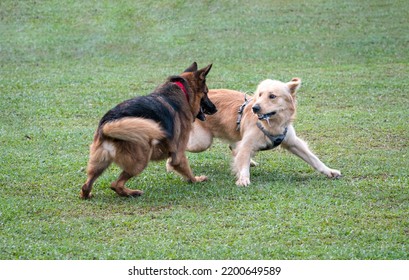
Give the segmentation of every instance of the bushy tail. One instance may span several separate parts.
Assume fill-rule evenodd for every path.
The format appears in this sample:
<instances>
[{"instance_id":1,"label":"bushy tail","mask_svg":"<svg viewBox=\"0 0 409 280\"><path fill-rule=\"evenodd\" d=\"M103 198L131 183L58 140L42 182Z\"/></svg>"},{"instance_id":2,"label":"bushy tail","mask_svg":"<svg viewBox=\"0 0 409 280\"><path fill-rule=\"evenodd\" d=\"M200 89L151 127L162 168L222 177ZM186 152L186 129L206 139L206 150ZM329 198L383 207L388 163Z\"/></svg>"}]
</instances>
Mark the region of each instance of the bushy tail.
<instances>
[{"instance_id":1,"label":"bushy tail","mask_svg":"<svg viewBox=\"0 0 409 280\"><path fill-rule=\"evenodd\" d=\"M146 141L150 143L154 140L159 140L164 138L165 134L158 123L154 121L149 119L129 117L125 117L115 121L109 122L103 125L102 130L103 134L112 138L136 143Z\"/></svg>"}]
</instances>

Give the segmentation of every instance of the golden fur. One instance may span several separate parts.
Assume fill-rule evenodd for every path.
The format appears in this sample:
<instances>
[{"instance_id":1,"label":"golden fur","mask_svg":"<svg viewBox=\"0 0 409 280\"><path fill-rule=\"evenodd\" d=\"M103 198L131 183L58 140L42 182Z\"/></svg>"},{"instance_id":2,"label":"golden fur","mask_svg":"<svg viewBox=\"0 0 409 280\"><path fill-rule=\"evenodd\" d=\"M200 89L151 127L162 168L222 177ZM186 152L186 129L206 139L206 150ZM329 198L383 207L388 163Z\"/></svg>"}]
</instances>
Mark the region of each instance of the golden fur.
<instances>
[{"instance_id":1,"label":"golden fur","mask_svg":"<svg viewBox=\"0 0 409 280\"><path fill-rule=\"evenodd\" d=\"M206 122L196 122L193 127L187 147L189 152L202 152L210 147L214 137L223 139L230 143L233 156L233 170L237 178L236 184L242 186L250 185L250 165L253 163L251 159L257 151L269 149L271 142L256 124L260 122L263 128L271 135L281 135L287 127L287 132L281 146L301 158L318 171L331 178L341 177L340 171L329 168L312 153L305 142L297 137L292 123L296 113L296 94L302 82L299 78L293 78L290 82L286 83L274 80L264 80L258 86L254 96L247 96L251 99L244 108L239 130L236 123L239 108L244 102L245 94L237 91L225 89L215 89L209 91L209 97L218 109L217 113L207 118Z\"/></svg>"}]
</instances>

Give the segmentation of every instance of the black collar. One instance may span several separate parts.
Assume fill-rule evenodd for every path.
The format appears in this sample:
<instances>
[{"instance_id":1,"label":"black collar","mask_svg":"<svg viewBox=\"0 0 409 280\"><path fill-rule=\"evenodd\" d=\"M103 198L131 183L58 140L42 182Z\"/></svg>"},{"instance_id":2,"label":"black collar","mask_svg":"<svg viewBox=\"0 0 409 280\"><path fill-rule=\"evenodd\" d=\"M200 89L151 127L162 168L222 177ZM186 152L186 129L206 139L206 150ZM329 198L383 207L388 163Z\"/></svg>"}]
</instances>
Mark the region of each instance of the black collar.
<instances>
[{"instance_id":1,"label":"black collar","mask_svg":"<svg viewBox=\"0 0 409 280\"><path fill-rule=\"evenodd\" d=\"M288 130L288 127L286 127L283 133L275 136L271 134L265 129L261 123L261 122L257 121L257 126L263 133L271 142L271 144L267 144L267 146L266 147L261 149L262 150L268 150L273 149L281 144L285 138Z\"/></svg>"}]
</instances>

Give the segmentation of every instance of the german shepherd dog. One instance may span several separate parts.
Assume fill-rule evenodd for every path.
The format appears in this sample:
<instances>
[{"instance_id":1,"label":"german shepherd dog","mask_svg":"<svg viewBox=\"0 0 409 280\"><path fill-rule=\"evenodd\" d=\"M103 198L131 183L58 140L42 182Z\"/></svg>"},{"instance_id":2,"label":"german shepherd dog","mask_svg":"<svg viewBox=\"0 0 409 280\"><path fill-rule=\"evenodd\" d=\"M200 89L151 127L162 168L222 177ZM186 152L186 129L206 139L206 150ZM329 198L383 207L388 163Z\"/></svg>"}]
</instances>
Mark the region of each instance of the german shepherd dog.
<instances>
[{"instance_id":1,"label":"german shepherd dog","mask_svg":"<svg viewBox=\"0 0 409 280\"><path fill-rule=\"evenodd\" d=\"M195 118L205 120L205 114L213 114L217 111L215 106L207 96L208 90L206 83L206 77L211 68L211 64L199 71L195 62L178 76L170 76L166 82L149 95L137 97L123 102L107 112L100 121L90 148L90 156L87 169L88 179L82 187L80 196L85 199L90 198L93 183L109 166L113 161L123 170L118 179L111 184L111 189L121 196L139 196L144 193L140 190L131 190L124 186L129 179L141 173L147 167L149 160L161 160L169 158L168 162L173 168L190 182L201 182L207 180L207 176L194 176L185 155L185 151L191 129Z\"/></svg>"},{"instance_id":2,"label":"german shepherd dog","mask_svg":"<svg viewBox=\"0 0 409 280\"><path fill-rule=\"evenodd\" d=\"M233 164L233 170L237 178L236 184L240 186L246 186L250 184L250 165L256 165L251 158L259 151L272 149L279 145L301 158L318 171L330 178L336 178L341 176L340 171L329 168L312 153L305 142L296 136L296 133L292 124L295 118L296 110L296 94L301 84L301 79L294 78L286 83L274 80L264 80L258 86L254 95L245 101L245 94L237 91L222 89L210 90L208 95L218 109L217 113L208 117L207 122L196 122L190 134L187 150L191 152L202 152L210 147L214 137L223 139L230 143L234 159Z\"/></svg>"}]
</instances>

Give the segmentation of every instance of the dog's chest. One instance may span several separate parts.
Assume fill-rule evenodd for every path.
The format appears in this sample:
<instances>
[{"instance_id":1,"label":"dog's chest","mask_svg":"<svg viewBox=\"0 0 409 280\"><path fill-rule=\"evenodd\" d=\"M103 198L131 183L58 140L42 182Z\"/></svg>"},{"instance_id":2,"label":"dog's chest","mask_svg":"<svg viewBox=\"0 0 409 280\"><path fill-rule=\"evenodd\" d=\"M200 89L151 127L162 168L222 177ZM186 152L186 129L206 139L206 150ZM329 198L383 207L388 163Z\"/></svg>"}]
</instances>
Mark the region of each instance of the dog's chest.
<instances>
[{"instance_id":1,"label":"dog's chest","mask_svg":"<svg viewBox=\"0 0 409 280\"><path fill-rule=\"evenodd\" d=\"M266 142L265 140L265 145L260 148L259 147L259 151L270 150L275 148L279 146L284 140L286 136L288 130L287 126L285 129L283 133L281 134L275 135L271 134L268 130L266 130L260 122L257 122L257 126L261 131L264 135Z\"/></svg>"}]
</instances>

